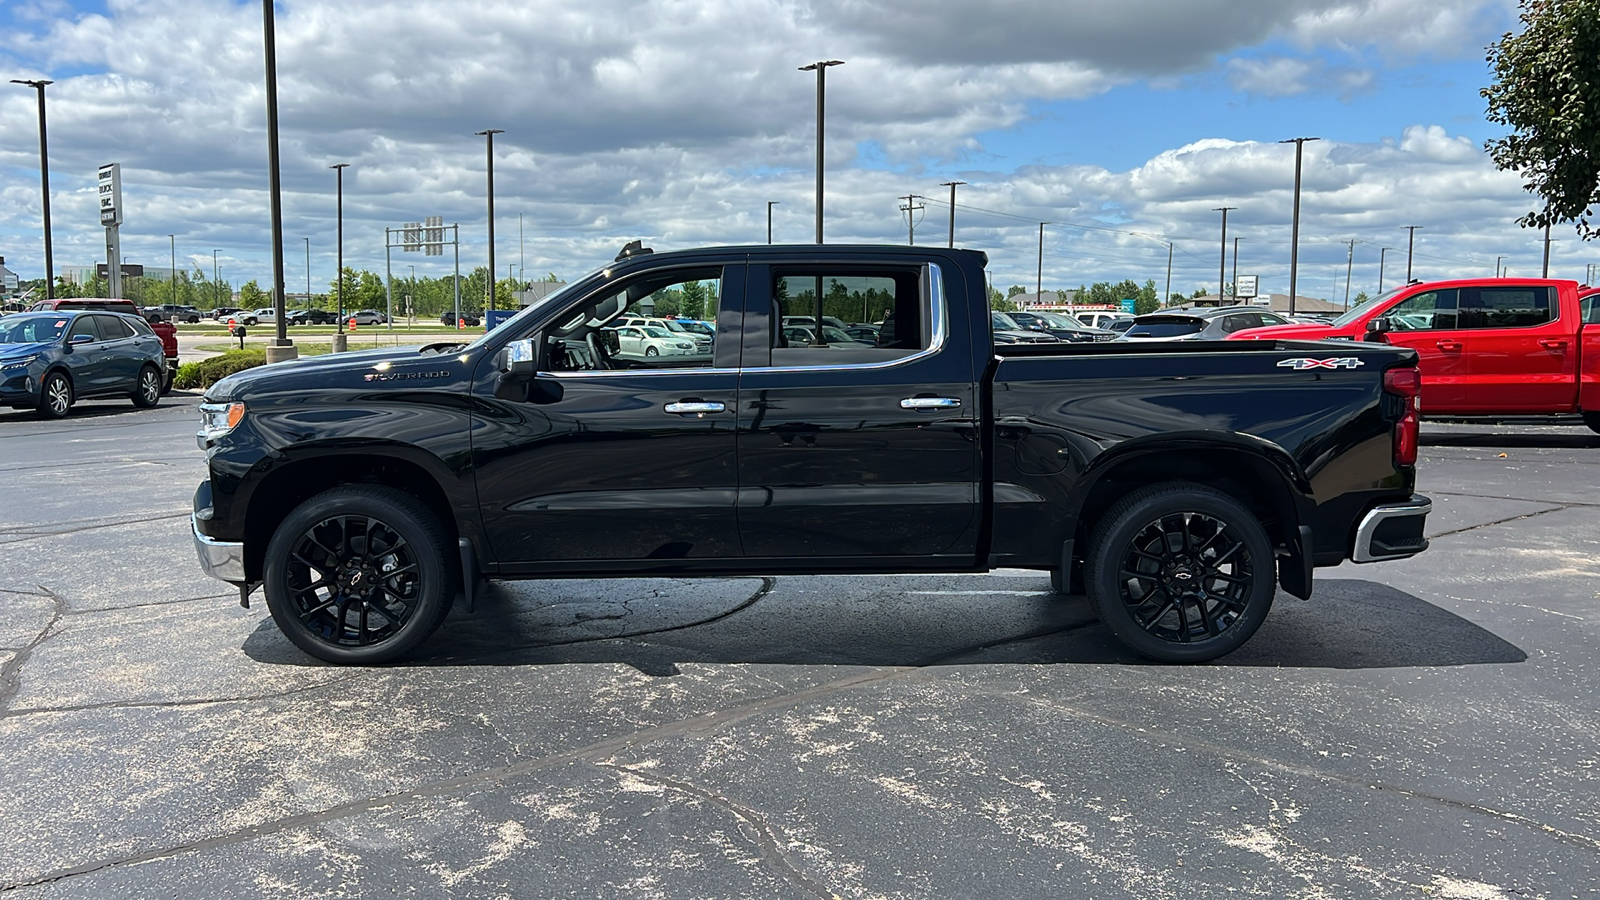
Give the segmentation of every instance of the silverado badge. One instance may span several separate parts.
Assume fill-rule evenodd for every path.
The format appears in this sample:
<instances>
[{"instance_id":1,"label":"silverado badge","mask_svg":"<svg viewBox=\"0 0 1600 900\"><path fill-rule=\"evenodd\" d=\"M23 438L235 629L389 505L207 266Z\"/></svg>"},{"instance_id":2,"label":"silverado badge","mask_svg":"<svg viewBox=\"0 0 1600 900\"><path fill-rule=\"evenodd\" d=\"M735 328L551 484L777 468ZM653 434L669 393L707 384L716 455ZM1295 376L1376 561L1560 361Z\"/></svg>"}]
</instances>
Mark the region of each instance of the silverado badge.
<instances>
[{"instance_id":1,"label":"silverado badge","mask_svg":"<svg viewBox=\"0 0 1600 900\"><path fill-rule=\"evenodd\" d=\"M1309 358L1294 358L1282 360L1277 363L1277 367L1291 368L1295 370L1326 369L1337 369L1341 368L1352 369L1364 365L1362 359L1350 357L1342 358L1317 359Z\"/></svg>"}]
</instances>

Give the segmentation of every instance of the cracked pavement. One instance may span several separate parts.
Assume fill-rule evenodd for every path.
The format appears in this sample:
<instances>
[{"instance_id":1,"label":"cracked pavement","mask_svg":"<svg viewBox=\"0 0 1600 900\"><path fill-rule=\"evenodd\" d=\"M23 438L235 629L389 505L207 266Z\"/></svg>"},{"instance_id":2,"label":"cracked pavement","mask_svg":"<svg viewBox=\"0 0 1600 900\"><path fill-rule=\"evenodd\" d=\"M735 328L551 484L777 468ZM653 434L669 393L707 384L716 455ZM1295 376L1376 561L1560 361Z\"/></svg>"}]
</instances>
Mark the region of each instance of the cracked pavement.
<instances>
[{"instance_id":1,"label":"cracked pavement","mask_svg":"<svg viewBox=\"0 0 1600 900\"><path fill-rule=\"evenodd\" d=\"M133 896L462 897L1303 897L1568 898L1600 892L1600 611L1600 438L1581 428L1427 424L1419 489L1433 497L1432 550L1410 561L1322 570L1311 602L1280 596L1264 628L1240 651L1212 666L1162 667L1131 658L1096 623L1083 598L1051 596L1044 574L1011 570L978 576L581 580L492 585L472 616L459 609L407 665L336 669L304 656L278 634L260 603L248 611L195 564L186 514L203 466L193 443L196 397L175 395L150 412L122 403L86 403L60 423L0 412L0 807L0 894L22 898Z\"/></svg>"}]
</instances>

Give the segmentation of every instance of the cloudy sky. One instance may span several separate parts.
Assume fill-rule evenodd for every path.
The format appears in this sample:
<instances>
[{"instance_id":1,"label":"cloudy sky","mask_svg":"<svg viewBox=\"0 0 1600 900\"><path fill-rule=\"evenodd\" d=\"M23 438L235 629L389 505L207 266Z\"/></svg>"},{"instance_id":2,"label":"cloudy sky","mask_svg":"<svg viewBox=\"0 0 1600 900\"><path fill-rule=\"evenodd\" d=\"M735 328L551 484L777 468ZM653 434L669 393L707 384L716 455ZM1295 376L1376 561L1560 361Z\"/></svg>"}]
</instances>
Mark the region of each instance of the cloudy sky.
<instances>
[{"instance_id":1,"label":"cloudy sky","mask_svg":"<svg viewBox=\"0 0 1600 900\"><path fill-rule=\"evenodd\" d=\"M1239 242L1239 268L1279 293L1287 289L1294 150L1282 138L1320 136L1306 147L1300 280L1302 294L1343 300L1348 241L1354 238L1354 291L1376 289L1381 248L1388 247L1387 283L1404 276L1407 225L1417 225L1414 276L1492 275L1499 255L1515 274L1539 274L1543 237L1514 224L1532 203L1515 175L1496 172L1481 145L1499 132L1484 120L1485 46L1516 23L1512 0L997 0L953 4L929 0L707 0L660 2L521 0L286 0L276 10L287 283L304 285L307 237L314 289L323 290L334 274L334 162L345 162L345 264L382 271L384 228L435 214L461 224L463 267L486 263L484 128L496 128L497 269L571 278L604 262L633 237L659 249L765 241L768 200L777 242L810 242L814 229L815 76L796 68L818 59L841 59L827 79L827 236L830 241L905 242L903 195L920 193L916 242L944 243L948 225L948 181L957 180L957 244L988 250L995 285L1033 284L1043 220L1045 288L1124 278L1166 280L1167 242L1174 244L1173 290L1217 289L1221 205ZM125 261L166 266L171 233L182 265L210 266L217 249L224 279L271 281L261 10L257 0L0 0L0 67L12 78L47 78L56 267L104 257L93 191L97 166L118 161L123 167ZM36 102L32 89L8 84L0 95L0 255L25 278L42 275ZM1600 249L1558 230L1552 274L1581 279ZM398 273L447 274L450 259L395 252Z\"/></svg>"}]
</instances>

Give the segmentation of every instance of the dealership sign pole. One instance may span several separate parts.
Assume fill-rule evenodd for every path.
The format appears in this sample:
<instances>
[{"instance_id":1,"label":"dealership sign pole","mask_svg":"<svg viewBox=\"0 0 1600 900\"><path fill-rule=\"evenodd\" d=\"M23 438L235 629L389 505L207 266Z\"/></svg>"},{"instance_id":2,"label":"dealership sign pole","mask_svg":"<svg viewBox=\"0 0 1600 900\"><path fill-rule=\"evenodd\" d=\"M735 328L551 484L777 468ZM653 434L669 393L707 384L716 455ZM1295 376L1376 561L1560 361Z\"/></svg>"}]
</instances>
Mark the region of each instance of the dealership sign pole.
<instances>
[{"instance_id":1,"label":"dealership sign pole","mask_svg":"<svg viewBox=\"0 0 1600 900\"><path fill-rule=\"evenodd\" d=\"M120 164L112 163L100 167L98 171L98 194L100 222L105 228L107 272L110 298L122 298L122 275L120 257L119 227L123 220L120 187Z\"/></svg>"}]
</instances>

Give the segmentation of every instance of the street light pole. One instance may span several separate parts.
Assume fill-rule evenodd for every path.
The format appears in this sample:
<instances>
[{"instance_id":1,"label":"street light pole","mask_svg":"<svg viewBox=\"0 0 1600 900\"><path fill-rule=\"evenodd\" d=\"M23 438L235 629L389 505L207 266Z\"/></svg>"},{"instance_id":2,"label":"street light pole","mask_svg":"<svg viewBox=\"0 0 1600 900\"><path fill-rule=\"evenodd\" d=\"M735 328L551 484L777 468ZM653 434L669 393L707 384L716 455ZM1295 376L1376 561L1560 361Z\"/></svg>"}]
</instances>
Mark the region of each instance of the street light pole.
<instances>
[{"instance_id":1,"label":"street light pole","mask_svg":"<svg viewBox=\"0 0 1600 900\"><path fill-rule=\"evenodd\" d=\"M948 247L953 248L954 244L955 213L956 205L956 186L967 183L963 181L951 181L940 185L950 187L949 239Z\"/></svg>"},{"instance_id":2,"label":"street light pole","mask_svg":"<svg viewBox=\"0 0 1600 900\"><path fill-rule=\"evenodd\" d=\"M1219 290L1218 297L1220 303L1227 293L1226 277L1227 245L1226 227L1228 211L1238 209L1234 207L1213 208L1213 210L1222 212L1221 235L1221 245L1219 257Z\"/></svg>"},{"instance_id":3,"label":"street light pole","mask_svg":"<svg viewBox=\"0 0 1600 900\"><path fill-rule=\"evenodd\" d=\"M1548 221L1545 227L1544 242L1544 248L1542 278L1549 278L1549 269L1551 248L1550 227Z\"/></svg>"},{"instance_id":4,"label":"street light pole","mask_svg":"<svg viewBox=\"0 0 1600 900\"><path fill-rule=\"evenodd\" d=\"M344 168L349 167L349 163L338 163L328 167L336 171L337 198L336 215L337 220L336 283L338 310L337 332L333 343L335 352L341 352L346 347L343 293L343 258L342 253L343 239L342 216L342 176Z\"/></svg>"},{"instance_id":5,"label":"street light pole","mask_svg":"<svg viewBox=\"0 0 1600 900\"><path fill-rule=\"evenodd\" d=\"M767 209L767 244L772 245L772 207L782 202L780 201L766 201Z\"/></svg>"},{"instance_id":6,"label":"street light pole","mask_svg":"<svg viewBox=\"0 0 1600 900\"><path fill-rule=\"evenodd\" d=\"M1042 305L1042 269L1043 247L1044 228L1047 223L1041 222L1039 226L1038 253L1038 266L1036 274L1036 301Z\"/></svg>"},{"instance_id":7,"label":"street light pole","mask_svg":"<svg viewBox=\"0 0 1600 900\"><path fill-rule=\"evenodd\" d=\"M1289 298L1289 311L1292 315L1296 310L1297 271L1298 259L1298 241L1300 217L1302 174L1303 146L1305 142L1321 140L1316 137L1301 137L1280 141L1278 143L1294 143L1296 147L1292 234L1291 243L1291 260Z\"/></svg>"},{"instance_id":8,"label":"street light pole","mask_svg":"<svg viewBox=\"0 0 1600 900\"><path fill-rule=\"evenodd\" d=\"M1243 238L1236 236L1233 240L1232 281L1234 288L1234 295L1236 302L1238 299L1238 279L1237 275L1238 265L1238 242Z\"/></svg>"},{"instance_id":9,"label":"street light pole","mask_svg":"<svg viewBox=\"0 0 1600 900\"><path fill-rule=\"evenodd\" d=\"M1497 278L1501 277L1501 265L1504 255L1500 255L1496 257L1496 262L1495 277Z\"/></svg>"},{"instance_id":10,"label":"street light pole","mask_svg":"<svg viewBox=\"0 0 1600 900\"><path fill-rule=\"evenodd\" d=\"M1380 253L1380 267L1378 291L1380 295L1383 293L1384 278L1384 271L1387 251L1394 248L1383 247Z\"/></svg>"},{"instance_id":11,"label":"street light pole","mask_svg":"<svg viewBox=\"0 0 1600 900\"><path fill-rule=\"evenodd\" d=\"M1349 307L1349 300L1351 283L1351 279L1353 268L1353 251L1354 245L1361 242L1352 238L1348 243L1349 247L1347 254L1347 275L1344 305L1346 311Z\"/></svg>"},{"instance_id":12,"label":"street light pole","mask_svg":"<svg viewBox=\"0 0 1600 900\"><path fill-rule=\"evenodd\" d=\"M834 60L816 62L798 69L801 71L816 71L817 79L816 119L817 119L815 208L816 212L815 232L816 244L824 243L824 203L824 123L825 101L825 71L827 67L841 65L844 61ZM817 334L821 334L820 321Z\"/></svg>"},{"instance_id":13,"label":"street light pole","mask_svg":"<svg viewBox=\"0 0 1600 900\"><path fill-rule=\"evenodd\" d=\"M303 238L305 245L306 279L306 291L304 307L308 311L310 307L311 291L311 277L309 257L309 237ZM310 324L309 320L306 324Z\"/></svg>"},{"instance_id":14,"label":"street light pole","mask_svg":"<svg viewBox=\"0 0 1600 900\"><path fill-rule=\"evenodd\" d=\"M46 276L45 281L45 299L53 299L53 257L48 168L45 86L54 83L49 80L28 80L12 79L11 83L34 87L37 91L38 103L39 135L41 166L42 214Z\"/></svg>"},{"instance_id":15,"label":"street light pole","mask_svg":"<svg viewBox=\"0 0 1600 900\"><path fill-rule=\"evenodd\" d=\"M503 130L490 128L474 134L486 137L487 176L488 248L488 298L484 313L494 309L496 272L495 253L493 135L503 133Z\"/></svg>"},{"instance_id":16,"label":"street light pole","mask_svg":"<svg viewBox=\"0 0 1600 900\"><path fill-rule=\"evenodd\" d=\"M175 283L175 235L169 234L170 269L169 270L169 303L176 304Z\"/></svg>"},{"instance_id":17,"label":"street light pole","mask_svg":"<svg viewBox=\"0 0 1600 900\"><path fill-rule=\"evenodd\" d=\"M263 0L269 168L269 183L273 262L273 292L276 332L276 339L267 350L266 359L268 363L294 359L297 353L287 335L280 165L273 0Z\"/></svg>"},{"instance_id":18,"label":"street light pole","mask_svg":"<svg viewBox=\"0 0 1600 900\"><path fill-rule=\"evenodd\" d=\"M1406 282L1408 285L1412 279L1412 260L1414 248L1414 231L1423 226L1414 226L1406 226L1408 230L1408 241Z\"/></svg>"},{"instance_id":19,"label":"street light pole","mask_svg":"<svg viewBox=\"0 0 1600 900\"><path fill-rule=\"evenodd\" d=\"M218 262L217 255L219 250L213 249L213 286L214 306L221 305L220 300L220 288L218 272Z\"/></svg>"}]
</instances>

